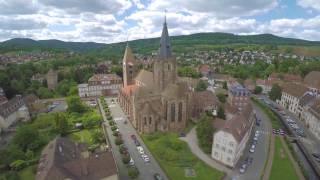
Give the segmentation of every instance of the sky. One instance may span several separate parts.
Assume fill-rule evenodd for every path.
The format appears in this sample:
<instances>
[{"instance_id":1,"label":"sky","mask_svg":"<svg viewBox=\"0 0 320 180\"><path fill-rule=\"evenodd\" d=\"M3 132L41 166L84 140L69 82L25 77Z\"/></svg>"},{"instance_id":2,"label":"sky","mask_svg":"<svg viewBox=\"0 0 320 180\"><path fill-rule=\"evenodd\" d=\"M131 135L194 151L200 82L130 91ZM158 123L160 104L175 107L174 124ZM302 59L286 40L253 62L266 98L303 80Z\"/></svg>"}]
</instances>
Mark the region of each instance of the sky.
<instances>
[{"instance_id":1,"label":"sky","mask_svg":"<svg viewBox=\"0 0 320 180\"><path fill-rule=\"evenodd\" d=\"M165 13L170 35L184 35L202 32L224 32L242 35L246 35L268 33L284 37L297 38L316 41L320 41L320 0L0 0L0 41L7 40L13 38L31 38L36 40L49 39L57 39L66 41L111 43L137 39L156 37L160 36Z\"/></svg>"}]
</instances>

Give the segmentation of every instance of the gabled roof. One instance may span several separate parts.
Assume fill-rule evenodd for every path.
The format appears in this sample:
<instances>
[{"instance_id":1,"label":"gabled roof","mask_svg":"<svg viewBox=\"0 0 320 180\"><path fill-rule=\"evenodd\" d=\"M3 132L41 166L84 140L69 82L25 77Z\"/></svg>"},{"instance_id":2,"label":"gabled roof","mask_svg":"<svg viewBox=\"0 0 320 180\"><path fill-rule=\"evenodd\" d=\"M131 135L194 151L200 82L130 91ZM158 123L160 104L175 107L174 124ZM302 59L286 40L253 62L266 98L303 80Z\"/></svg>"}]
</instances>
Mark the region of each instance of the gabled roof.
<instances>
[{"instance_id":1,"label":"gabled roof","mask_svg":"<svg viewBox=\"0 0 320 180\"><path fill-rule=\"evenodd\" d=\"M158 57L160 60L163 59L168 59L172 56L171 47L169 36L169 33L168 32L166 20L165 21L163 25L163 28L161 37L160 42L160 47L158 55Z\"/></svg>"},{"instance_id":2,"label":"gabled roof","mask_svg":"<svg viewBox=\"0 0 320 180\"><path fill-rule=\"evenodd\" d=\"M117 174L117 170L116 165L113 158L112 152L105 152L103 151L91 154L89 154L85 145L83 144L78 144L73 142L67 138L56 138L47 145L43 151L40 159L36 176L36 180L48 180L67 179L88 180L86 179L94 180L98 180L103 179L107 177L112 176Z\"/></svg>"},{"instance_id":3,"label":"gabled roof","mask_svg":"<svg viewBox=\"0 0 320 180\"><path fill-rule=\"evenodd\" d=\"M250 127L253 120L253 119L251 116L253 111L252 106L253 105L249 104L240 112L237 113L240 113L236 115L231 119L226 121L220 130L227 132L233 135L233 137L238 141L236 142L241 142L244 136Z\"/></svg>"},{"instance_id":4,"label":"gabled roof","mask_svg":"<svg viewBox=\"0 0 320 180\"><path fill-rule=\"evenodd\" d=\"M282 91L288 93L286 94L290 94L292 96L300 98L300 97L304 95L304 93L308 91L307 87L303 86L305 85L294 83L287 83L282 85Z\"/></svg>"},{"instance_id":5,"label":"gabled roof","mask_svg":"<svg viewBox=\"0 0 320 180\"><path fill-rule=\"evenodd\" d=\"M320 71L313 71L309 73L308 73L304 79L304 83L309 87L316 88L316 89L320 89Z\"/></svg>"}]
</instances>

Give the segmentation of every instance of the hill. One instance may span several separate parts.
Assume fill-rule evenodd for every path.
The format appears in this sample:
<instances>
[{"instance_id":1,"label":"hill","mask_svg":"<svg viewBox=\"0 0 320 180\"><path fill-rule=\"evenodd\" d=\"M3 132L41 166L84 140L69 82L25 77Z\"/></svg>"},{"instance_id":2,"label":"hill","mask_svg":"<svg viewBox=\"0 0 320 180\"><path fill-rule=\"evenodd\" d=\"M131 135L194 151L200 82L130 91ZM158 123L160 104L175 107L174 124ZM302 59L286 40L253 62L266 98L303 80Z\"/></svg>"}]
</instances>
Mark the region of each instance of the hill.
<instances>
[{"instance_id":1,"label":"hill","mask_svg":"<svg viewBox=\"0 0 320 180\"><path fill-rule=\"evenodd\" d=\"M226 33L197 33L197 34L174 36L171 37L171 41L175 51L177 51L195 46L204 48L205 47L220 46L243 45L270 45L293 46L320 46L320 41L310 41L298 39L281 37L270 34L250 35L237 35ZM91 42L68 42L57 40L42 40L36 41L31 39L21 38L16 38L0 43L0 53L3 52L18 50L31 50L36 49L45 50L52 49L82 52L98 52L103 54L108 53L117 54L122 52L125 46L126 42L107 44ZM149 53L158 48L159 38L152 38L148 39L142 39L130 41L130 45L135 49L135 52L142 53Z\"/></svg>"},{"instance_id":2,"label":"hill","mask_svg":"<svg viewBox=\"0 0 320 180\"><path fill-rule=\"evenodd\" d=\"M69 51L84 52L92 50L101 48L105 46L106 45L102 43L86 42L68 42L57 40L40 40L38 41L26 38L15 38L10 40L0 43L0 52L12 51L19 50L27 50L25 51L32 50L53 50L51 49L58 50L64 50Z\"/></svg>"}]
</instances>

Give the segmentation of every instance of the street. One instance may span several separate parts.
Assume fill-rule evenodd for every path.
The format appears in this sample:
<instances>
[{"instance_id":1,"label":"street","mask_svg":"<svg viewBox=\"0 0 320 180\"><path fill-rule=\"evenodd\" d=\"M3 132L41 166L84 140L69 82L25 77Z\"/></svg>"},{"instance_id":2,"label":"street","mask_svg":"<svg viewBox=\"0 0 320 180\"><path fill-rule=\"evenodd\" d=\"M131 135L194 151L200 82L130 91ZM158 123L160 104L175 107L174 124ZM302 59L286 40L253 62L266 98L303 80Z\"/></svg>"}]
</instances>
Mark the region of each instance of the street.
<instances>
[{"instance_id":1,"label":"street","mask_svg":"<svg viewBox=\"0 0 320 180\"><path fill-rule=\"evenodd\" d=\"M296 133L293 134L293 137L298 138L299 140L308 151L308 152L312 158L311 154L315 152L319 152L320 147L320 143L308 129L304 124L304 123L299 120L296 115L286 109L282 107L278 104L268 98L269 97L263 96L259 96L262 98L267 102L273 105L273 106L280 107L283 109L286 114L286 116L288 116L297 123L297 124L304 132L306 136L304 137L298 137ZM317 179L316 173L312 170L311 166L313 166L307 161L305 156L297 146L294 142L293 144L292 144L299 160L303 165L305 170L306 170L309 175L309 179ZM320 170L320 164L316 162L315 164L317 165ZM282 117L282 121L287 124L287 122Z\"/></svg>"},{"instance_id":2,"label":"street","mask_svg":"<svg viewBox=\"0 0 320 180\"><path fill-rule=\"evenodd\" d=\"M252 132L244 153L241 158L238 162L236 167L233 170L232 174L226 179L231 179L233 178L238 180L259 179L260 179L262 172L263 174L264 167L268 157L269 142L272 129L271 123L267 116L264 114L260 108L253 105L255 112L256 110L257 117L261 119L261 123L260 126L255 125ZM243 163L245 159L249 156L253 158L252 164L251 164L243 174L240 174L239 169L240 167ZM256 130L260 131L260 135L254 153L250 153L249 150Z\"/></svg>"},{"instance_id":3,"label":"street","mask_svg":"<svg viewBox=\"0 0 320 180\"><path fill-rule=\"evenodd\" d=\"M131 124L126 118L126 116L120 107L118 103L111 103L111 98L105 98L108 105L114 120L116 123L120 133L122 134L122 138L127 148L130 155L134 161L135 166L137 167L140 173L138 179L145 180L149 180L154 179L154 174L159 173L164 179L168 179L165 174L162 170L145 145L139 135L136 131ZM122 163L121 156L118 150L114 143L114 138L111 133L109 128L108 136L111 142L113 151L117 162L120 173L120 180L129 178L124 174L127 173L127 167ZM136 146L132 140L130 136L134 134L136 136L144 150L145 154L150 158L150 162L144 162L139 153ZM129 123L124 123L125 119Z\"/></svg>"}]
</instances>

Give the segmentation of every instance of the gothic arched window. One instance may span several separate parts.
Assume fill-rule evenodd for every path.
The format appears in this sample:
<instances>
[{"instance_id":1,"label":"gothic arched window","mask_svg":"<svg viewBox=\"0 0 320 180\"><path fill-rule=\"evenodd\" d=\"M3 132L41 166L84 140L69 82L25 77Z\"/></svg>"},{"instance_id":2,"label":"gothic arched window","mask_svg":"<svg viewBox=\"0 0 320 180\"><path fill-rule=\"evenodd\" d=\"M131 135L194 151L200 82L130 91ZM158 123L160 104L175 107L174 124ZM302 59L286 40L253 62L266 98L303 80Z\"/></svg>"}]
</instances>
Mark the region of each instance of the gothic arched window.
<instances>
[{"instance_id":1,"label":"gothic arched window","mask_svg":"<svg viewBox=\"0 0 320 180\"><path fill-rule=\"evenodd\" d=\"M182 121L182 106L183 106L182 102L179 103L178 112L178 120L179 122Z\"/></svg>"},{"instance_id":2,"label":"gothic arched window","mask_svg":"<svg viewBox=\"0 0 320 180\"><path fill-rule=\"evenodd\" d=\"M175 103L172 103L171 106L171 121L174 122L175 120Z\"/></svg>"}]
</instances>

